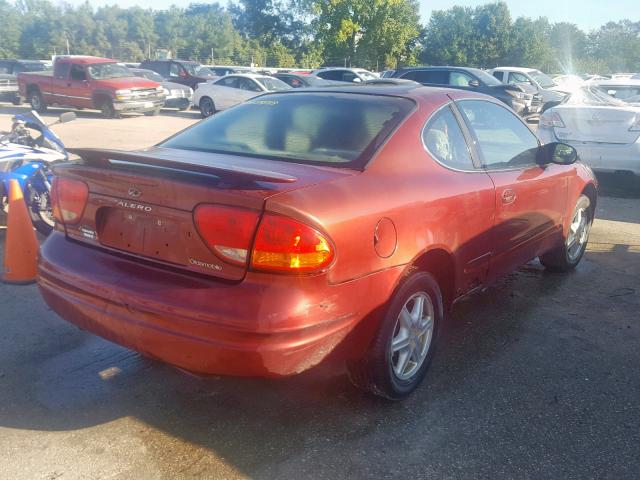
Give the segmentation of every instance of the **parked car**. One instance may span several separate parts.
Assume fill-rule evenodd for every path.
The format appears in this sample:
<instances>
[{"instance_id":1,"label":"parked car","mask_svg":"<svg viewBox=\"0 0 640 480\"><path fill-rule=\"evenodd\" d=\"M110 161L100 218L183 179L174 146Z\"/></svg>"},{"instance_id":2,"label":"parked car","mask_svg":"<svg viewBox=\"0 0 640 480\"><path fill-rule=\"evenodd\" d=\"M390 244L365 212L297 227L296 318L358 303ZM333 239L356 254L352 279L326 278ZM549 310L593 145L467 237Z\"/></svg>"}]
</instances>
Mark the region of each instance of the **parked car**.
<instances>
[{"instance_id":1,"label":"parked car","mask_svg":"<svg viewBox=\"0 0 640 480\"><path fill-rule=\"evenodd\" d=\"M434 347L452 302L480 289L538 255L546 267L564 272L577 266L585 250L596 203L596 184L589 169L576 161L574 148L558 143L541 146L537 137L513 111L494 98L473 92L410 85L293 89L264 95L199 123L152 148L134 152L103 150L73 150L83 160L58 167L54 187L56 229L42 246L39 258L38 286L48 306L65 319L110 340L195 373L269 377L293 375L313 367L333 352L333 358L346 360L353 383L382 396L404 398L420 384L434 354Z\"/></svg>"},{"instance_id":2,"label":"parked car","mask_svg":"<svg viewBox=\"0 0 640 480\"><path fill-rule=\"evenodd\" d=\"M528 97L523 87L516 85L503 85L496 79L480 69L461 67L434 67L412 67L400 69L394 73L393 78L400 78L415 81L428 86L442 86L487 94L496 98L509 106L519 115L524 116L530 113L533 96Z\"/></svg>"},{"instance_id":3,"label":"parked car","mask_svg":"<svg viewBox=\"0 0 640 480\"><path fill-rule=\"evenodd\" d=\"M159 74L151 70L131 68L131 72L137 76L160 83L164 90L165 98L164 108L175 108L181 111L184 111L189 109L192 103L194 91L191 88L181 84L165 81Z\"/></svg>"},{"instance_id":4,"label":"parked car","mask_svg":"<svg viewBox=\"0 0 640 480\"><path fill-rule=\"evenodd\" d=\"M549 76L538 70L529 68L515 67L500 67L488 71L500 81L505 84L524 84L533 87L540 96L542 104L541 111L543 112L548 109L561 103L563 99L567 96L568 92L559 87L555 83Z\"/></svg>"},{"instance_id":5,"label":"parked car","mask_svg":"<svg viewBox=\"0 0 640 480\"><path fill-rule=\"evenodd\" d=\"M603 80L591 82L598 88L614 98L628 102L633 101L637 102L637 99L640 95L640 78L638 79L624 77L626 78L619 78L608 80Z\"/></svg>"},{"instance_id":6,"label":"parked car","mask_svg":"<svg viewBox=\"0 0 640 480\"><path fill-rule=\"evenodd\" d=\"M44 71L48 69L45 64L41 62L32 60L12 60L0 60L0 101L8 101L18 106L21 102L17 79L17 74L21 72Z\"/></svg>"},{"instance_id":7,"label":"parked car","mask_svg":"<svg viewBox=\"0 0 640 480\"><path fill-rule=\"evenodd\" d=\"M289 73L276 73L272 77L279 79L293 88L314 87L321 87L335 85L339 83L339 82L327 80L314 76Z\"/></svg>"},{"instance_id":8,"label":"parked car","mask_svg":"<svg viewBox=\"0 0 640 480\"><path fill-rule=\"evenodd\" d=\"M255 74L234 74L226 76L214 81L200 84L194 95L193 104L200 109L202 117L207 117L212 115L218 111L227 109L263 93L271 91L282 91L290 89L290 86L278 79L270 76Z\"/></svg>"},{"instance_id":9,"label":"parked car","mask_svg":"<svg viewBox=\"0 0 640 480\"><path fill-rule=\"evenodd\" d=\"M313 71L311 75L327 80L351 83L358 83L377 78L379 77L375 74L365 69L353 68L329 67Z\"/></svg>"},{"instance_id":10,"label":"parked car","mask_svg":"<svg viewBox=\"0 0 640 480\"><path fill-rule=\"evenodd\" d=\"M196 62L180 60L146 60L141 63L139 68L151 70L162 76L164 80L185 85L196 91L199 83L205 82L217 76L212 71Z\"/></svg>"},{"instance_id":11,"label":"parked car","mask_svg":"<svg viewBox=\"0 0 640 480\"><path fill-rule=\"evenodd\" d=\"M159 83L135 76L127 67L120 65L114 60L105 58L86 56L62 56L55 59L53 72L18 73L18 83L21 96L26 97L34 111L43 112L50 106L55 105L80 108L91 108L100 109L104 118L114 118L125 112L157 114L165 103L164 90Z\"/></svg>"},{"instance_id":12,"label":"parked car","mask_svg":"<svg viewBox=\"0 0 640 480\"><path fill-rule=\"evenodd\" d=\"M540 118L538 133L541 139L546 142L563 142L573 146L578 152L580 159L595 171L613 173L622 172L640 175L640 105L633 105L612 97L596 86L586 86L572 94L566 101L544 113Z\"/></svg>"}]
</instances>

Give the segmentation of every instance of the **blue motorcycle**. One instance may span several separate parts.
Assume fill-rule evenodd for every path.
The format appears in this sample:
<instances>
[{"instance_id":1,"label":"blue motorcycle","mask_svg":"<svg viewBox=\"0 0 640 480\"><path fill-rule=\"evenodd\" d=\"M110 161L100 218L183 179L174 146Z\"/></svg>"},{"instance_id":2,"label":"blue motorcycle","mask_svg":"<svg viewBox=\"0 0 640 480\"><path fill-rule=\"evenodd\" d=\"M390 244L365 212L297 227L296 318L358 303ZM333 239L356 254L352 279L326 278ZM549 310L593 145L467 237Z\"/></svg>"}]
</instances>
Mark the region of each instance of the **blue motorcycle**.
<instances>
[{"instance_id":1,"label":"blue motorcycle","mask_svg":"<svg viewBox=\"0 0 640 480\"><path fill-rule=\"evenodd\" d=\"M57 121L50 125L45 124L43 119L33 110L28 114L19 114L14 116L12 120L12 127L10 132L0 132L0 198L2 209L6 212L8 208L8 196L10 180L15 179L20 185L31 216L34 227L42 234L48 235L54 227L50 196L52 173L51 168L54 163L67 160L68 156L63 143L50 127L59 123L66 123L77 118L73 112L67 112L62 114Z\"/></svg>"}]
</instances>

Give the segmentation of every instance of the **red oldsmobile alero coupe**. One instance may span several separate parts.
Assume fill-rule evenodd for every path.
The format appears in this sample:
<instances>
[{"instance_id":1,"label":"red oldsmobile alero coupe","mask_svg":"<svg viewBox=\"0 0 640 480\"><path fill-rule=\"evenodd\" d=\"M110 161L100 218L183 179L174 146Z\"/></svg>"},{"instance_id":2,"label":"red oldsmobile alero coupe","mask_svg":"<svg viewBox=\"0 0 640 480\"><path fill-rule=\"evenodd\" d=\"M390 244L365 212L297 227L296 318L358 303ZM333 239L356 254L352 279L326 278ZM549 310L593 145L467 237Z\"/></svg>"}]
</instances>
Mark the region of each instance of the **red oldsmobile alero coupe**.
<instances>
[{"instance_id":1,"label":"red oldsmobile alero coupe","mask_svg":"<svg viewBox=\"0 0 640 480\"><path fill-rule=\"evenodd\" d=\"M57 228L40 249L39 285L46 302L63 318L114 342L196 373L253 376L277 376L297 374L319 363L339 346L354 384L391 399L407 396L422 381L433 354L438 332L452 303L538 256L546 267L566 272L577 265L585 250L596 202L596 183L590 169L577 162L574 148L558 143L543 146L516 114L492 98L473 93L411 85L338 87L264 95L203 121L152 148L140 151L76 150L82 161L57 166L52 195Z\"/></svg>"}]
</instances>

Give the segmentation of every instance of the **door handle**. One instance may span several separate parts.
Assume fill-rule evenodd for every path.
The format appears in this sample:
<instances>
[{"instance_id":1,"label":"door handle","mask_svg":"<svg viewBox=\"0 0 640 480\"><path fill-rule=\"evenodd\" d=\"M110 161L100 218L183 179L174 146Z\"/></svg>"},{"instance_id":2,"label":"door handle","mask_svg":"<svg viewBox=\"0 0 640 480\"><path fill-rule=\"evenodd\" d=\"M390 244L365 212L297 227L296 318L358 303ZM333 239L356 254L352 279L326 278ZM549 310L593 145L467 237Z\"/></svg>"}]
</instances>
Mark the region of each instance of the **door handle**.
<instances>
[{"instance_id":1,"label":"door handle","mask_svg":"<svg viewBox=\"0 0 640 480\"><path fill-rule=\"evenodd\" d=\"M508 205L514 203L516 199L517 196L514 190L510 189L505 189L502 193L502 202L504 205Z\"/></svg>"}]
</instances>

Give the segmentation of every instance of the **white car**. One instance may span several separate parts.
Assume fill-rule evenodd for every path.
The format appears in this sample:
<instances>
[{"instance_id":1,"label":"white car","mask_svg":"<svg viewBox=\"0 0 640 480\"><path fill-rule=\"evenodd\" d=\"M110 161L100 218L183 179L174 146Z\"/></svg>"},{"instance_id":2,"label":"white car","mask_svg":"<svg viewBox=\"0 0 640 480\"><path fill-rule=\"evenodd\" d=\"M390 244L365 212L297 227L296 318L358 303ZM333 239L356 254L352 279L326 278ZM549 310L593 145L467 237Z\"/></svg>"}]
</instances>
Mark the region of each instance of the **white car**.
<instances>
[{"instance_id":1,"label":"white car","mask_svg":"<svg viewBox=\"0 0 640 480\"><path fill-rule=\"evenodd\" d=\"M640 104L629 103L612 97L601 87L594 85L586 85L575 92L563 103L546 111L539 119L538 135L544 143L559 142L567 143L577 149L581 161L596 171L612 173L621 172L640 175Z\"/></svg>"},{"instance_id":2,"label":"white car","mask_svg":"<svg viewBox=\"0 0 640 480\"><path fill-rule=\"evenodd\" d=\"M207 82L198 84L194 94L193 101L194 106L200 109L202 117L208 117L219 111L227 109L263 93L267 92L289 90L290 86L278 79L266 75L252 74L230 74L218 79L214 79Z\"/></svg>"}]
</instances>

